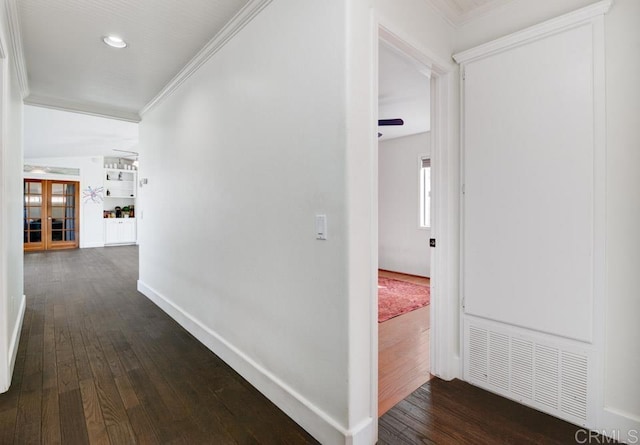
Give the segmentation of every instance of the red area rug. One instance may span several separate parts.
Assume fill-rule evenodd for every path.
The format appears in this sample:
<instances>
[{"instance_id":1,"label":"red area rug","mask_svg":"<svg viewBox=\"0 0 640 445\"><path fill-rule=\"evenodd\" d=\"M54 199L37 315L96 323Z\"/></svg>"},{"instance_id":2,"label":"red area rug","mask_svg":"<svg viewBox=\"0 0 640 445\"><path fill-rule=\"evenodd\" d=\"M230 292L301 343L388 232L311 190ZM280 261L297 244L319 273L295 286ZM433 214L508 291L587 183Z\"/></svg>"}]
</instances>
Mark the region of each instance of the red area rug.
<instances>
[{"instance_id":1,"label":"red area rug","mask_svg":"<svg viewBox=\"0 0 640 445\"><path fill-rule=\"evenodd\" d=\"M378 319L379 323L390 319L400 315L428 305L430 301L430 287L426 285L420 285L384 277L378 277L378 298L379 314Z\"/></svg>"}]
</instances>

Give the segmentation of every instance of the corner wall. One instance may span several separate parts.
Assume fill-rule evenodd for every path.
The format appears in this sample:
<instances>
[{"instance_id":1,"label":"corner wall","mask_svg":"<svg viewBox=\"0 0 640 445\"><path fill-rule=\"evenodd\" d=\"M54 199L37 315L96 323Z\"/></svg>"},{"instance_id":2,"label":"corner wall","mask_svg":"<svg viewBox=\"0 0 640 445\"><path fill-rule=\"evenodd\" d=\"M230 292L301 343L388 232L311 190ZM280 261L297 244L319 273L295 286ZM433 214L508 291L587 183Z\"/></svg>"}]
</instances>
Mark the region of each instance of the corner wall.
<instances>
[{"instance_id":1,"label":"corner wall","mask_svg":"<svg viewBox=\"0 0 640 445\"><path fill-rule=\"evenodd\" d=\"M640 374L640 324L637 317L640 312L640 276L637 271L640 260L640 206L637 192L640 188L640 127L637 120L640 115L640 56L640 2L633 0L615 0L612 9L605 17L607 140L607 303L605 314L605 349L604 428L635 429L635 439L640 438L640 386L637 379ZM632 435L627 440L632 444Z\"/></svg>"},{"instance_id":2,"label":"corner wall","mask_svg":"<svg viewBox=\"0 0 640 445\"><path fill-rule=\"evenodd\" d=\"M0 62L2 90L0 97L2 108L0 112L1 123L0 158L0 392L7 391L11 383L13 369L25 307L23 280L23 229L22 225L23 203L22 168L22 97L10 44L5 1L0 6L0 43L4 57Z\"/></svg>"},{"instance_id":3,"label":"corner wall","mask_svg":"<svg viewBox=\"0 0 640 445\"><path fill-rule=\"evenodd\" d=\"M140 266L139 289L201 340L322 443L344 443L363 422L371 425L371 419L349 419L348 295L346 258L345 163L345 13L343 1L309 2L280 0L269 5L166 99L144 114L140 127L141 176L149 181L140 191L143 234L140 240ZM327 214L328 241L315 239L315 214Z\"/></svg>"},{"instance_id":4,"label":"corner wall","mask_svg":"<svg viewBox=\"0 0 640 445\"><path fill-rule=\"evenodd\" d=\"M426 277L430 277L430 254L429 241L431 229L420 227L420 178L421 158L430 156L430 132L382 141L378 143L379 187L378 209L379 227L379 269Z\"/></svg>"},{"instance_id":5,"label":"corner wall","mask_svg":"<svg viewBox=\"0 0 640 445\"><path fill-rule=\"evenodd\" d=\"M637 148L640 137L640 128L637 124L637 117L640 113L640 89L637 82L640 77L640 62L637 56L640 45L640 3L635 0L615 0L611 9L604 17L605 33L607 157L606 212L606 283L604 327L604 379L595 390L603 393L603 401L598 418L598 429L605 429L605 434L623 440L637 440L640 429L640 387L637 383L637 377L640 373L640 327L636 319L640 309L640 301L637 297L640 283L637 267L640 262L640 210L636 191L640 189L640 156ZM456 37L456 53L593 3L595 0L539 1L514 0L491 13L460 28Z\"/></svg>"}]
</instances>

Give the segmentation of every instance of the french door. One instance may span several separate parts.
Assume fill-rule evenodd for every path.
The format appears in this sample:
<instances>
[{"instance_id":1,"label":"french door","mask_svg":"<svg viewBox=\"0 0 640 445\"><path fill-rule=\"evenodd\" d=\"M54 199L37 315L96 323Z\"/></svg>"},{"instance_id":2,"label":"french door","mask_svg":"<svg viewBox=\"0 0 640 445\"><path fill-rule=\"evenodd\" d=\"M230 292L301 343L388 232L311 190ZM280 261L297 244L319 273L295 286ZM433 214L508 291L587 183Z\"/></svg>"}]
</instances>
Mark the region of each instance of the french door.
<instances>
[{"instance_id":1,"label":"french door","mask_svg":"<svg viewBox=\"0 0 640 445\"><path fill-rule=\"evenodd\" d=\"M78 248L79 244L78 236L79 220L78 204L79 196L79 183L72 181L24 179L24 209L23 213L24 231L24 250L44 250Z\"/></svg>"}]
</instances>

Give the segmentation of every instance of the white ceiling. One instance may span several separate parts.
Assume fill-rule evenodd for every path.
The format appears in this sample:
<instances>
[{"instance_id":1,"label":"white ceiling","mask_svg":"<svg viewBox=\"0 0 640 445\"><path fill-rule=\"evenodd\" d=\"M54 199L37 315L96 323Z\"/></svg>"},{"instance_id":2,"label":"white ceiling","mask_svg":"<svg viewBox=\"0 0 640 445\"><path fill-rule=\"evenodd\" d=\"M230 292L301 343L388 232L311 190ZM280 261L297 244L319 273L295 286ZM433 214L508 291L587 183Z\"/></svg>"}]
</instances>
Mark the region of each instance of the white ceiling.
<instances>
[{"instance_id":1,"label":"white ceiling","mask_svg":"<svg viewBox=\"0 0 640 445\"><path fill-rule=\"evenodd\" d=\"M25 103L55 105L70 109L86 109L133 120L139 119L138 114L223 27L247 4L249 0L16 0L30 93ZM115 33L130 45L121 50L111 48L102 43L102 36Z\"/></svg>"},{"instance_id":2,"label":"white ceiling","mask_svg":"<svg viewBox=\"0 0 640 445\"><path fill-rule=\"evenodd\" d=\"M512 0L425 0L443 14L443 15L452 25L459 26L469 21L503 5Z\"/></svg>"},{"instance_id":3,"label":"white ceiling","mask_svg":"<svg viewBox=\"0 0 640 445\"><path fill-rule=\"evenodd\" d=\"M400 118L404 120L404 126L383 126L378 128L379 132L383 134L379 139L381 141L429 131L430 127L430 81L428 69L423 67L405 55L381 42L379 52L379 119L386 119Z\"/></svg>"},{"instance_id":4,"label":"white ceiling","mask_svg":"<svg viewBox=\"0 0 640 445\"><path fill-rule=\"evenodd\" d=\"M83 114L27 105L24 109L24 158L58 157L107 156L121 156L123 154L113 151L114 148L135 151L138 143L138 124L130 122Z\"/></svg>"},{"instance_id":5,"label":"white ceiling","mask_svg":"<svg viewBox=\"0 0 640 445\"><path fill-rule=\"evenodd\" d=\"M112 117L137 123L141 112L158 98L172 84L211 52L216 39L222 41L265 4L264 0L8 0L12 32L18 32L25 58L24 69L20 69L23 89L27 95L25 103ZM25 156L68 156L110 154L111 147L124 149L137 146L137 130L116 121L108 123L93 116L74 115L69 113L57 114L47 109L36 110L28 106L25 116ZM380 118L403 118L406 124L401 127L384 127L382 140L429 130L429 89L424 77L412 63L388 48L380 48ZM511 0L425 0L451 22L457 24L497 7ZM126 49L118 50L106 46L101 40L105 34L117 34L130 44Z\"/></svg>"}]
</instances>

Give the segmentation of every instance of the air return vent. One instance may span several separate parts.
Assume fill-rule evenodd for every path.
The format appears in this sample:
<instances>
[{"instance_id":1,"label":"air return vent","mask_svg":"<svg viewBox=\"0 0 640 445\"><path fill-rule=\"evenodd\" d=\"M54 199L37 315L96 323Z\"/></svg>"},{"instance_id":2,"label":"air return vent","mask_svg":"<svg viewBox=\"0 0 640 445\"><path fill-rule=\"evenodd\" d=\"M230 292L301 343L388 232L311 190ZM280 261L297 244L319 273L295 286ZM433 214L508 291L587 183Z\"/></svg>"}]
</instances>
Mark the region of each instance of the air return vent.
<instances>
[{"instance_id":1,"label":"air return vent","mask_svg":"<svg viewBox=\"0 0 640 445\"><path fill-rule=\"evenodd\" d=\"M469 318L465 320L465 379L471 383L577 424L584 425L588 423L588 406L589 402L588 381L590 362L588 351L571 345L563 339L545 338L516 327L496 325Z\"/></svg>"}]
</instances>

